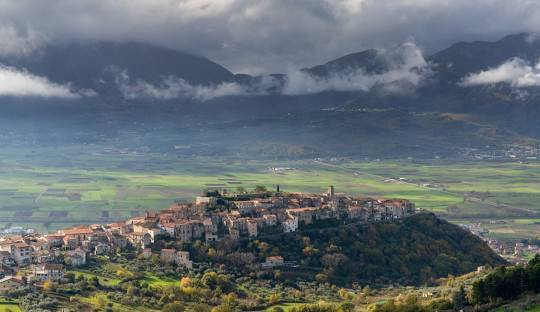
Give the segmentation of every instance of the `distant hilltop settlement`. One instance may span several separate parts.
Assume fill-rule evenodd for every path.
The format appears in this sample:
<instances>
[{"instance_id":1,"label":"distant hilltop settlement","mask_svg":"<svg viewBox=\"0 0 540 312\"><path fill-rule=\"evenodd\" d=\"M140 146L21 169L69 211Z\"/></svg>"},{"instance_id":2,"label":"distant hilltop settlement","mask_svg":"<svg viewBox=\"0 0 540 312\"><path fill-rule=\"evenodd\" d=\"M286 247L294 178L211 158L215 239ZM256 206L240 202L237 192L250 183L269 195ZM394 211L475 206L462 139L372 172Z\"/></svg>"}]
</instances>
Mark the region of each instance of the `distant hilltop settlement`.
<instances>
[{"instance_id":1,"label":"distant hilltop settlement","mask_svg":"<svg viewBox=\"0 0 540 312\"><path fill-rule=\"evenodd\" d=\"M87 257L95 255L103 255L124 250L135 249L145 258L149 258L156 253L162 261L175 264L180 267L192 268L189 252L172 249L156 250L154 243L161 239L174 240L185 242L200 240L209 244L224 239L253 239L263 236L359 222L378 222L398 219L415 214L415 205L406 199L378 199L348 196L341 193L335 193L333 185L329 187L327 192L323 194L292 193L280 192L279 185L274 193L264 190L258 192L228 194L224 191L209 191L192 203L176 203L161 212L148 212L143 216L131 218L127 221L104 225L94 224L58 230L55 234L32 234L7 236L0 239L0 264L4 277L0 282L0 289L3 280L15 282L13 275L22 267L31 266L31 270L23 270L28 280L41 281L62 279L65 265L74 267L86 264ZM263 266L284 261L271 256Z\"/></svg>"}]
</instances>

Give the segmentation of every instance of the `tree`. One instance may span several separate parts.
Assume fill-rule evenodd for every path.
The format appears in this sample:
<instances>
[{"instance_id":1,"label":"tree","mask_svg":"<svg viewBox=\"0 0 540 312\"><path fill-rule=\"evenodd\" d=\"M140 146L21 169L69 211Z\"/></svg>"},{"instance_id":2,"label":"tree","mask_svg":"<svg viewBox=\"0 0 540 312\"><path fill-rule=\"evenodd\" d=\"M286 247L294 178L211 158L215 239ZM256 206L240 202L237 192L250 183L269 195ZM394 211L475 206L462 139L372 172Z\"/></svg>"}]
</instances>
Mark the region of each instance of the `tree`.
<instances>
[{"instance_id":1,"label":"tree","mask_svg":"<svg viewBox=\"0 0 540 312\"><path fill-rule=\"evenodd\" d=\"M217 286L218 276L216 272L210 271L211 272L206 272L203 276L201 280L203 284L207 287L211 289L213 289Z\"/></svg>"},{"instance_id":2,"label":"tree","mask_svg":"<svg viewBox=\"0 0 540 312\"><path fill-rule=\"evenodd\" d=\"M344 268L345 264L349 261L348 257L341 253L336 253L332 254L328 254L324 255L321 259L321 262L326 268L334 270L338 270L342 268Z\"/></svg>"},{"instance_id":3,"label":"tree","mask_svg":"<svg viewBox=\"0 0 540 312\"><path fill-rule=\"evenodd\" d=\"M48 291L52 291L54 290L54 286L53 282L49 281L45 281L43 284L43 290Z\"/></svg>"},{"instance_id":4,"label":"tree","mask_svg":"<svg viewBox=\"0 0 540 312\"><path fill-rule=\"evenodd\" d=\"M102 296L98 295L96 299L97 304L100 309L103 309L107 303L106 299Z\"/></svg>"},{"instance_id":5,"label":"tree","mask_svg":"<svg viewBox=\"0 0 540 312\"><path fill-rule=\"evenodd\" d=\"M109 302L107 303L106 312L113 312L113 304L112 302Z\"/></svg>"},{"instance_id":6,"label":"tree","mask_svg":"<svg viewBox=\"0 0 540 312\"><path fill-rule=\"evenodd\" d=\"M262 193L267 192L267 188L263 185L256 185L255 190L255 192L260 193Z\"/></svg>"},{"instance_id":7,"label":"tree","mask_svg":"<svg viewBox=\"0 0 540 312\"><path fill-rule=\"evenodd\" d=\"M281 298L280 299L280 294L276 292L273 292L268 298L268 302L270 305L274 305L278 303L279 302Z\"/></svg>"},{"instance_id":8,"label":"tree","mask_svg":"<svg viewBox=\"0 0 540 312\"><path fill-rule=\"evenodd\" d=\"M468 304L465 291L463 287L464 286L461 286L458 292L454 293L452 300L454 308L454 310L456 310L458 311L462 309Z\"/></svg>"},{"instance_id":9,"label":"tree","mask_svg":"<svg viewBox=\"0 0 540 312\"><path fill-rule=\"evenodd\" d=\"M237 298L235 294L233 293L229 293L231 294L224 295L222 299L222 303L218 306L212 309L212 312L232 312L237 310Z\"/></svg>"},{"instance_id":10,"label":"tree","mask_svg":"<svg viewBox=\"0 0 540 312\"><path fill-rule=\"evenodd\" d=\"M350 302L347 301L339 305L338 310L338 312L353 312L354 310L354 305Z\"/></svg>"},{"instance_id":11,"label":"tree","mask_svg":"<svg viewBox=\"0 0 540 312\"><path fill-rule=\"evenodd\" d=\"M315 277L316 281L320 283L324 283L328 281L328 276L326 274L322 273L319 273L315 275Z\"/></svg>"},{"instance_id":12,"label":"tree","mask_svg":"<svg viewBox=\"0 0 540 312\"><path fill-rule=\"evenodd\" d=\"M94 277L90 278L89 283L95 287L99 287L100 286L98 277L96 276L92 276Z\"/></svg>"},{"instance_id":13,"label":"tree","mask_svg":"<svg viewBox=\"0 0 540 312\"><path fill-rule=\"evenodd\" d=\"M352 294L347 291L346 289L342 288L341 287L338 291L339 296L343 299L345 300L349 300L352 299Z\"/></svg>"},{"instance_id":14,"label":"tree","mask_svg":"<svg viewBox=\"0 0 540 312\"><path fill-rule=\"evenodd\" d=\"M64 277L68 282L69 283L73 283L75 282L75 278L76 278L75 274L71 272L69 272L65 274Z\"/></svg>"},{"instance_id":15,"label":"tree","mask_svg":"<svg viewBox=\"0 0 540 312\"><path fill-rule=\"evenodd\" d=\"M236 188L236 192L240 194L243 194L247 192L247 189L246 191L245 187L240 186Z\"/></svg>"},{"instance_id":16,"label":"tree","mask_svg":"<svg viewBox=\"0 0 540 312\"><path fill-rule=\"evenodd\" d=\"M184 305L174 302L175 303L170 303L163 306L162 311L165 312L183 312L185 309Z\"/></svg>"},{"instance_id":17,"label":"tree","mask_svg":"<svg viewBox=\"0 0 540 312\"><path fill-rule=\"evenodd\" d=\"M220 193L219 190L209 190L207 189L203 191L203 196L208 197L218 197L222 195Z\"/></svg>"},{"instance_id":18,"label":"tree","mask_svg":"<svg viewBox=\"0 0 540 312\"><path fill-rule=\"evenodd\" d=\"M189 287L192 285L192 282L190 278L188 277L182 277L181 281L180 282L180 286L184 288Z\"/></svg>"},{"instance_id":19,"label":"tree","mask_svg":"<svg viewBox=\"0 0 540 312\"><path fill-rule=\"evenodd\" d=\"M199 304L194 304L191 308L192 311L195 312L209 312L213 309L208 305L203 303L197 303Z\"/></svg>"}]
</instances>

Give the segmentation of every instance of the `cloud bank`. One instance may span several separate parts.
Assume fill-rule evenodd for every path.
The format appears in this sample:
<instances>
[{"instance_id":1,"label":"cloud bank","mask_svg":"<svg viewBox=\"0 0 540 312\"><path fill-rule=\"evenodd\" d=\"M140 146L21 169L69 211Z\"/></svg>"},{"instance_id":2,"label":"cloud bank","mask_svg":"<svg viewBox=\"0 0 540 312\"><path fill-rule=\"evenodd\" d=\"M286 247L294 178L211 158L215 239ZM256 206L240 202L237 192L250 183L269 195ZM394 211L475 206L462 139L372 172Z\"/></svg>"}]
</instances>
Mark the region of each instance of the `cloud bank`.
<instances>
[{"instance_id":1,"label":"cloud bank","mask_svg":"<svg viewBox=\"0 0 540 312\"><path fill-rule=\"evenodd\" d=\"M91 95L91 91L85 91L75 92L71 90L69 86L57 84L50 81L47 78L33 75L25 71L20 71L13 68L0 65L0 96L25 97L65 98L68 99L81 98L79 97Z\"/></svg>"},{"instance_id":2,"label":"cloud bank","mask_svg":"<svg viewBox=\"0 0 540 312\"><path fill-rule=\"evenodd\" d=\"M52 6L49 1L33 0L12 1L0 0L0 21L14 26L17 30L4 30L4 37L27 38L30 48L35 38L44 37L51 41L96 40L128 41L133 40L151 43L203 55L212 59L236 72L256 73L285 72L291 68L300 68L322 63L337 56L374 47L385 48L404 41L413 36L418 44L428 51L433 51L460 40L492 40L515 32L534 32L540 30L540 2L528 0L297 0L151 0L56 0ZM0 40L2 44L13 41ZM33 33L26 30L33 29Z\"/></svg>"},{"instance_id":3,"label":"cloud bank","mask_svg":"<svg viewBox=\"0 0 540 312\"><path fill-rule=\"evenodd\" d=\"M193 85L180 78L172 76L164 77L159 84L153 84L138 78L132 83L126 71L122 71L116 74L115 81L124 98L128 100L147 99L163 100L164 101L183 98L187 98L202 101L206 101L218 97L248 95L249 93L240 85L236 83L224 83L209 86Z\"/></svg>"},{"instance_id":4,"label":"cloud bank","mask_svg":"<svg viewBox=\"0 0 540 312\"><path fill-rule=\"evenodd\" d=\"M512 58L497 67L476 73L470 74L462 79L461 85L466 86L488 85L502 83L507 83L514 87L519 87L517 88L525 87L540 86L540 61L533 65L530 64L526 61L520 58Z\"/></svg>"},{"instance_id":5,"label":"cloud bank","mask_svg":"<svg viewBox=\"0 0 540 312\"><path fill-rule=\"evenodd\" d=\"M307 71L300 70L290 71L282 79L269 75L260 76L250 83L242 84L234 82L228 82L209 86L193 85L180 78L172 76L163 77L159 83L152 83L139 79L132 79L126 71L116 68L111 68L115 77L115 82L124 98L128 100L142 99L169 100L187 98L201 101L205 101L224 96L249 96L273 94L290 95L299 95L310 94L328 91L362 91L366 92L376 87L390 93L400 93L413 91L423 82L430 72L429 67L420 49L413 43L406 43L390 51L379 51L377 57L385 64L388 69L380 73L367 73L361 68L352 68L341 70L324 77L316 76Z\"/></svg>"},{"instance_id":6,"label":"cloud bank","mask_svg":"<svg viewBox=\"0 0 540 312\"><path fill-rule=\"evenodd\" d=\"M293 71L288 74L282 94L291 95L295 95L328 91L368 91L375 87L380 87L385 90L391 92L405 92L413 90L423 82L429 72L429 67L420 49L413 43L409 42L402 45L397 49L391 52L383 51L379 51L379 56L388 65L388 70L378 74L367 73L362 69L352 69L332 74L328 77L317 77L302 71Z\"/></svg>"}]
</instances>

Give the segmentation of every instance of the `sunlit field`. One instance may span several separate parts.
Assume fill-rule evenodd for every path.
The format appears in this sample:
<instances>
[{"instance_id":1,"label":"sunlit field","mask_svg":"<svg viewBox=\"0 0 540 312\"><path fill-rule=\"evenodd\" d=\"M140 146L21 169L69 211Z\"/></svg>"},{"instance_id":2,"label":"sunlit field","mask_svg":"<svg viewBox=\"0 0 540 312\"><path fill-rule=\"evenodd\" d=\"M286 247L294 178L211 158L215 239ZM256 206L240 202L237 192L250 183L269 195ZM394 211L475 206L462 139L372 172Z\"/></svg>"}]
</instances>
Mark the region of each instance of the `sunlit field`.
<instances>
[{"instance_id":1,"label":"sunlit field","mask_svg":"<svg viewBox=\"0 0 540 312\"><path fill-rule=\"evenodd\" d=\"M146 210L157 210L165 208L176 200L192 200L205 189L224 189L235 191L239 186L248 189L261 184L272 190L278 183L284 191L324 192L329 184L333 184L338 192L376 197L402 197L414 201L419 208L435 212L450 219L495 218L520 219L512 223L514 227L532 227L525 220L540 216L540 163L518 163L472 162L455 164L442 161L334 161L234 161L218 158L184 158L176 155L160 154L139 154L107 149L97 146L75 146L55 149L2 149L0 153L0 221L2 225L25 225L42 230L50 230L71 224L103 222L110 222L141 214Z\"/></svg>"}]
</instances>

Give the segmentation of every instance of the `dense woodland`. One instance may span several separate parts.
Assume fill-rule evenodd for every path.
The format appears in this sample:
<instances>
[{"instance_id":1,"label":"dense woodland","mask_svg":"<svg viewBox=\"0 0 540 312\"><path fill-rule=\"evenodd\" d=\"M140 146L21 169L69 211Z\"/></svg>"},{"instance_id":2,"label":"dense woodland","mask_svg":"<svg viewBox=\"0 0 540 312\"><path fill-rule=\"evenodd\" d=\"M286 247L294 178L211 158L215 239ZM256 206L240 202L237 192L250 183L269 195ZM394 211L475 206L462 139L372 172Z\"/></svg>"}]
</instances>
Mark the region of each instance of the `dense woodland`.
<instances>
[{"instance_id":1,"label":"dense woodland","mask_svg":"<svg viewBox=\"0 0 540 312\"><path fill-rule=\"evenodd\" d=\"M281 255L288 261L293 261L300 266L289 271L304 271L312 272L318 281L329 281L340 285L373 283L398 283L406 285L415 285L429 283L440 277L451 275L458 275L473 271L479 266L502 264L506 262L497 255L480 239L457 226L440 219L432 214L420 214L400 221L384 223L359 224L337 227L315 228L299 233L269 236L256 241L245 242L238 247L238 251L243 252L245 256L256 258L262 255Z\"/></svg>"}]
</instances>

